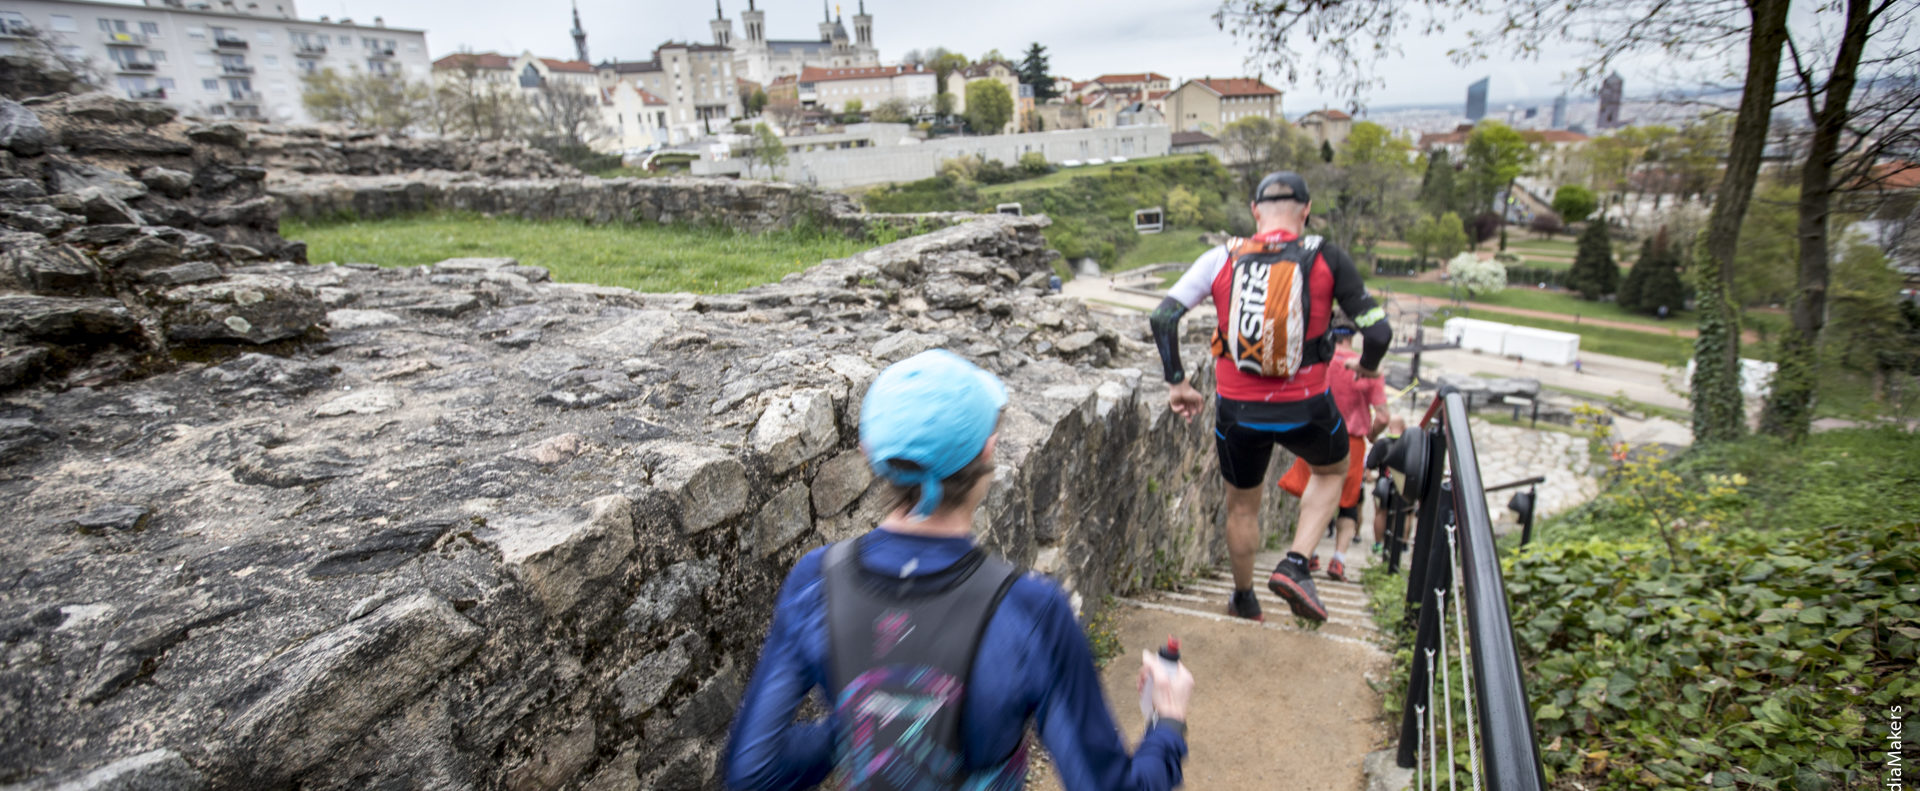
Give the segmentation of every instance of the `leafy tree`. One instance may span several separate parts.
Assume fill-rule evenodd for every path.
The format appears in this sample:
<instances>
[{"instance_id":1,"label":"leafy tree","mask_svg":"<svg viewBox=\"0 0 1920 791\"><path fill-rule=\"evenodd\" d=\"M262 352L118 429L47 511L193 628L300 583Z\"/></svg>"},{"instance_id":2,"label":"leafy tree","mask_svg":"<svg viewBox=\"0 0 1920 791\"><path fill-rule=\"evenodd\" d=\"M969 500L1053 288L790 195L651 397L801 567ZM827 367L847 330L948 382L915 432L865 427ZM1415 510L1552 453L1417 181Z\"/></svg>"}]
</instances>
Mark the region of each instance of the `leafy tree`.
<instances>
[{"instance_id":1,"label":"leafy tree","mask_svg":"<svg viewBox=\"0 0 1920 791\"><path fill-rule=\"evenodd\" d=\"M1175 226L1195 226L1201 222L1201 203L1199 197L1183 185L1178 185L1168 192L1165 203L1166 217Z\"/></svg>"},{"instance_id":2,"label":"leafy tree","mask_svg":"<svg viewBox=\"0 0 1920 791\"><path fill-rule=\"evenodd\" d=\"M1434 215L1454 210L1456 206L1456 174L1446 149L1435 151L1429 156L1426 174L1423 179L1419 200L1425 210Z\"/></svg>"},{"instance_id":3,"label":"leafy tree","mask_svg":"<svg viewBox=\"0 0 1920 791\"><path fill-rule=\"evenodd\" d=\"M1534 215L1529 224L1530 228L1544 237L1550 239L1565 227L1560 215L1553 211L1543 211Z\"/></svg>"},{"instance_id":4,"label":"leafy tree","mask_svg":"<svg viewBox=\"0 0 1920 791\"><path fill-rule=\"evenodd\" d=\"M1489 210L1476 215L1465 225L1470 245L1476 249L1478 245L1495 237L1502 227L1503 223L1499 215Z\"/></svg>"},{"instance_id":5,"label":"leafy tree","mask_svg":"<svg viewBox=\"0 0 1920 791\"><path fill-rule=\"evenodd\" d=\"M1683 309L1686 305L1688 289L1679 268L1679 262L1675 251L1669 250L1656 259L1652 268L1645 277L1638 296L1641 312L1657 316L1661 307L1668 307L1669 315Z\"/></svg>"},{"instance_id":6,"label":"leafy tree","mask_svg":"<svg viewBox=\"0 0 1920 791\"><path fill-rule=\"evenodd\" d=\"M357 72L343 76L332 69L326 69L302 77L302 103L316 119L398 134L432 118L432 91L427 85L396 76L388 76Z\"/></svg>"},{"instance_id":7,"label":"leafy tree","mask_svg":"<svg viewBox=\"0 0 1920 791\"><path fill-rule=\"evenodd\" d=\"M978 58L975 63L1006 63L1010 60L996 48L989 50Z\"/></svg>"},{"instance_id":8,"label":"leafy tree","mask_svg":"<svg viewBox=\"0 0 1920 791\"><path fill-rule=\"evenodd\" d=\"M1488 259L1484 260L1471 253L1462 253L1448 262L1448 274L1452 282L1464 288L1473 296L1482 296L1503 291L1507 284L1506 266L1498 260Z\"/></svg>"},{"instance_id":9,"label":"leafy tree","mask_svg":"<svg viewBox=\"0 0 1920 791\"><path fill-rule=\"evenodd\" d=\"M1655 238L1649 237L1644 240L1639 254L1623 279L1616 294L1616 303L1624 309L1637 312L1642 310L1641 296L1644 290L1645 283L1651 273L1658 265L1659 256L1655 251Z\"/></svg>"},{"instance_id":10,"label":"leafy tree","mask_svg":"<svg viewBox=\"0 0 1920 791\"><path fill-rule=\"evenodd\" d=\"M1048 161L1043 153L1038 151L1031 151L1022 155L1019 160L1019 166L1027 175L1034 176L1044 175L1053 171L1053 166Z\"/></svg>"},{"instance_id":11,"label":"leafy tree","mask_svg":"<svg viewBox=\"0 0 1920 791\"><path fill-rule=\"evenodd\" d=\"M1769 185L1758 192L1743 223L1734 261L1736 272L1732 294L1740 306L1774 305L1791 299L1795 286L1795 263L1801 249L1795 221L1799 194L1796 186Z\"/></svg>"},{"instance_id":12,"label":"leafy tree","mask_svg":"<svg viewBox=\"0 0 1920 791\"><path fill-rule=\"evenodd\" d=\"M926 56L918 49L910 49L901 55L901 63L905 65L914 66L923 66L927 61Z\"/></svg>"},{"instance_id":13,"label":"leafy tree","mask_svg":"<svg viewBox=\"0 0 1920 791\"><path fill-rule=\"evenodd\" d=\"M1408 144L1378 124L1364 121L1355 124L1335 156L1308 175L1315 187L1315 215L1327 221L1326 235L1334 242L1350 250L1372 250L1376 241L1401 235L1417 219L1416 190ZM1324 161L1332 149L1323 143L1320 154Z\"/></svg>"},{"instance_id":14,"label":"leafy tree","mask_svg":"<svg viewBox=\"0 0 1920 791\"><path fill-rule=\"evenodd\" d=\"M1422 217L1415 221L1405 235L1405 240L1414 249L1417 260L1425 262L1434 258L1451 259L1467 246L1466 235L1458 216L1450 211L1444 215L1437 217L1430 215Z\"/></svg>"},{"instance_id":15,"label":"leafy tree","mask_svg":"<svg viewBox=\"0 0 1920 791\"><path fill-rule=\"evenodd\" d=\"M1000 134L1013 115L1013 98L1007 86L998 80L980 79L968 83L966 87L966 119L969 127L977 134Z\"/></svg>"},{"instance_id":16,"label":"leafy tree","mask_svg":"<svg viewBox=\"0 0 1920 791\"><path fill-rule=\"evenodd\" d=\"M949 77L955 71L966 68L971 64L963 54L950 52L943 48L935 48L927 53L927 64L934 70L936 77L936 93L943 95L949 94ZM949 109L941 112L942 115L949 115L953 112Z\"/></svg>"},{"instance_id":17,"label":"leafy tree","mask_svg":"<svg viewBox=\"0 0 1920 791\"><path fill-rule=\"evenodd\" d=\"M853 98L845 102L843 106L843 112L848 115L857 115L863 112L864 108L864 104L862 100L858 98Z\"/></svg>"},{"instance_id":18,"label":"leafy tree","mask_svg":"<svg viewBox=\"0 0 1920 791\"><path fill-rule=\"evenodd\" d=\"M1060 93L1055 89L1053 78L1049 73L1050 66L1045 47L1034 41L1030 45L1018 67L1019 81L1032 87L1036 102L1043 102L1057 97Z\"/></svg>"},{"instance_id":19,"label":"leafy tree","mask_svg":"<svg viewBox=\"0 0 1920 791\"><path fill-rule=\"evenodd\" d=\"M746 110L749 116L759 116L769 103L769 98L763 89L756 88L752 94L748 97Z\"/></svg>"},{"instance_id":20,"label":"leafy tree","mask_svg":"<svg viewBox=\"0 0 1920 791\"><path fill-rule=\"evenodd\" d=\"M1582 186L1569 184L1560 186L1556 191L1552 200L1553 209L1566 223L1577 223L1588 219L1597 206L1597 199L1593 192Z\"/></svg>"},{"instance_id":21,"label":"leafy tree","mask_svg":"<svg viewBox=\"0 0 1920 791\"><path fill-rule=\"evenodd\" d=\"M597 94L580 88L568 86L550 79L533 95L531 103L537 128L536 141L551 146L581 148L604 135L606 129Z\"/></svg>"},{"instance_id":22,"label":"leafy tree","mask_svg":"<svg viewBox=\"0 0 1920 791\"><path fill-rule=\"evenodd\" d=\"M1334 150L1329 141L1323 140L1320 147L1320 152L1321 160L1326 163L1331 163L1334 158Z\"/></svg>"},{"instance_id":23,"label":"leafy tree","mask_svg":"<svg viewBox=\"0 0 1920 791\"><path fill-rule=\"evenodd\" d=\"M1464 190L1468 207L1474 212L1489 211L1501 190L1508 189L1532 160L1533 149L1519 132L1498 121L1487 120L1482 122L1469 134L1464 153Z\"/></svg>"},{"instance_id":24,"label":"leafy tree","mask_svg":"<svg viewBox=\"0 0 1920 791\"><path fill-rule=\"evenodd\" d=\"M1227 124L1219 137L1227 155L1226 159L1237 176L1244 194L1250 194L1252 189L1266 173L1278 170L1306 171L1317 159L1311 140L1289 124L1258 116L1251 116Z\"/></svg>"},{"instance_id":25,"label":"leafy tree","mask_svg":"<svg viewBox=\"0 0 1920 791\"><path fill-rule=\"evenodd\" d=\"M1575 262L1568 273L1567 284L1585 299L1597 300L1616 291L1619 283L1619 273L1613 257L1610 240L1604 223L1595 222L1587 225L1578 238Z\"/></svg>"},{"instance_id":26,"label":"leafy tree","mask_svg":"<svg viewBox=\"0 0 1920 791\"><path fill-rule=\"evenodd\" d=\"M912 119L911 111L906 100L898 98L889 98L876 105L870 115L870 120L877 122L890 123L902 123Z\"/></svg>"}]
</instances>

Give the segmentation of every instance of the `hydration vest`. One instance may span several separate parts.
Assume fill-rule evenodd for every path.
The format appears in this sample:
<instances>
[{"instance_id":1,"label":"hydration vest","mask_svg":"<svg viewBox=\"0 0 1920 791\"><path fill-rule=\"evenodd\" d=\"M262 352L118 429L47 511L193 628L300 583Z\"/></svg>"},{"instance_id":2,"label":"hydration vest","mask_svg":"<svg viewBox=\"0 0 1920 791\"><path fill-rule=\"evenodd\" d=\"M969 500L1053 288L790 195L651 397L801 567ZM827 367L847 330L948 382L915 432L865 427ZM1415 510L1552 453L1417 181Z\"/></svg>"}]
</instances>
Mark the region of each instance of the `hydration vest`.
<instances>
[{"instance_id":1,"label":"hydration vest","mask_svg":"<svg viewBox=\"0 0 1920 791\"><path fill-rule=\"evenodd\" d=\"M968 766L960 736L960 722L972 665L991 616L1018 575L1015 567L976 548L945 571L917 578L890 578L865 570L858 562L858 538L831 544L823 561L831 662L828 676L839 731L833 772L825 787L866 791L1014 790L1025 784L1026 739L1008 759L983 767Z\"/></svg>"},{"instance_id":2,"label":"hydration vest","mask_svg":"<svg viewBox=\"0 0 1920 791\"><path fill-rule=\"evenodd\" d=\"M1213 356L1228 360L1243 373L1272 378L1289 378L1308 366L1331 360L1334 347L1330 332L1307 338L1311 311L1310 276L1318 255L1321 238L1315 234L1276 244L1238 238L1228 242L1230 283L1224 325L1216 326L1211 343Z\"/></svg>"}]
</instances>

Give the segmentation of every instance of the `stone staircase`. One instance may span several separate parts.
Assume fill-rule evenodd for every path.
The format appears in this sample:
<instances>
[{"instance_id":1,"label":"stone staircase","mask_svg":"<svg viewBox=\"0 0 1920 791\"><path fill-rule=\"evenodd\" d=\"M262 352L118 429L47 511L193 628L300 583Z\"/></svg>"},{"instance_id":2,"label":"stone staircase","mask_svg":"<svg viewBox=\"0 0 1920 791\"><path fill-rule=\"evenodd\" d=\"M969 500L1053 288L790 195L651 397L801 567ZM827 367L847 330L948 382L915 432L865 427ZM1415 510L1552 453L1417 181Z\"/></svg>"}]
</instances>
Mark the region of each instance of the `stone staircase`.
<instances>
[{"instance_id":1,"label":"stone staircase","mask_svg":"<svg viewBox=\"0 0 1920 791\"><path fill-rule=\"evenodd\" d=\"M1283 600L1271 593L1266 586L1267 576L1284 555L1286 550L1264 551L1256 556L1254 586L1266 620L1257 624L1227 615L1224 608L1232 592L1231 568L1224 563L1210 569L1175 590L1155 590L1118 601L1129 606L1226 623L1237 623L1266 629L1298 633L1342 643L1377 648L1379 630L1373 620L1364 590L1358 582L1361 572L1375 560L1367 554L1370 539L1349 546L1346 557L1348 583L1329 580L1323 570L1315 575L1315 586L1329 614L1329 620L1315 628L1294 617ZM1317 551L1324 562L1332 557L1334 539L1323 536Z\"/></svg>"}]
</instances>

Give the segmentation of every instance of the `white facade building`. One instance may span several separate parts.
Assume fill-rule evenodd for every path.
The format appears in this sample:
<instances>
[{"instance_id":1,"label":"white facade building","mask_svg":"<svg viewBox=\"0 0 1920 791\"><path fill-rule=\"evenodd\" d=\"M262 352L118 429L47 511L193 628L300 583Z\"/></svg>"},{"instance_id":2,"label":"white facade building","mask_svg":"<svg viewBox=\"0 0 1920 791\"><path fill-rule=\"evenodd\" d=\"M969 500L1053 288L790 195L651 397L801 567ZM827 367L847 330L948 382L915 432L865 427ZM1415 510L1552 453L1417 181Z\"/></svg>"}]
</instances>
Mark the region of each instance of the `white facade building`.
<instances>
[{"instance_id":1,"label":"white facade building","mask_svg":"<svg viewBox=\"0 0 1920 791\"><path fill-rule=\"evenodd\" d=\"M851 102L858 101L865 110L872 111L879 103L898 98L912 108L919 106L932 107L937 90L937 74L931 70L920 66L884 66L878 67L826 68L810 67L802 71L797 81L798 100L802 106L821 108L843 113Z\"/></svg>"},{"instance_id":2,"label":"white facade building","mask_svg":"<svg viewBox=\"0 0 1920 791\"><path fill-rule=\"evenodd\" d=\"M655 50L651 61L607 62L597 66L598 79L602 89L617 97L627 87L643 90L664 102L671 142L679 143L726 130L731 119L745 116L744 98L740 93L733 50L721 45L668 42ZM613 119L609 125L625 124L627 120Z\"/></svg>"},{"instance_id":3,"label":"white facade building","mask_svg":"<svg viewBox=\"0 0 1920 791\"><path fill-rule=\"evenodd\" d=\"M377 16L369 26L345 19L300 20L292 0L191 2L152 0L145 6L83 0L7 0L0 8L0 56L22 50L29 36L42 36L68 58L84 59L104 77L105 86L129 98L167 103L187 114L208 117L260 118L303 124L312 120L301 102L301 76L326 69L394 75L423 81L429 78L430 64L424 31L386 27Z\"/></svg>"}]
</instances>

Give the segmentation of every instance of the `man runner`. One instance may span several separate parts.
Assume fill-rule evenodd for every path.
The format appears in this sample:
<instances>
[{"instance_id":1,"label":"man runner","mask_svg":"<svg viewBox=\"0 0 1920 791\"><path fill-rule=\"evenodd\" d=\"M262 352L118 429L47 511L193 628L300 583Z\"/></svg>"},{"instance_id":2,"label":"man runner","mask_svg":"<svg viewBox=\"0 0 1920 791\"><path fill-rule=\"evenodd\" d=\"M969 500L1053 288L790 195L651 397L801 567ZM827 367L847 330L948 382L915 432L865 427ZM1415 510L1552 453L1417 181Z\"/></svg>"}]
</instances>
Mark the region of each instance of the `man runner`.
<instances>
[{"instance_id":1,"label":"man runner","mask_svg":"<svg viewBox=\"0 0 1920 791\"><path fill-rule=\"evenodd\" d=\"M992 485L999 416L1008 399L1001 381L950 352L934 349L888 367L868 388L860 415L860 443L872 469L891 486L895 507L877 528L859 537L811 551L798 561L779 592L767 641L746 691L724 758L725 786L736 791L806 789L823 783L844 789L1018 789L1026 778L1028 725L1035 725L1068 791L1107 789L1165 791L1182 783L1186 708L1194 679L1182 664L1169 671L1144 653L1140 680L1153 679L1152 707L1157 715L1131 757L1106 705L1089 645L1062 590L1040 575L1022 574L975 546L970 536L975 512ZM831 709L825 720L795 721L800 704L818 687Z\"/></svg>"},{"instance_id":2,"label":"man runner","mask_svg":"<svg viewBox=\"0 0 1920 791\"><path fill-rule=\"evenodd\" d=\"M1353 324L1342 319L1335 322L1334 338L1335 352L1328 375L1329 389L1342 416L1350 446L1346 477L1340 495L1333 553L1326 566L1327 576L1335 581L1345 581L1345 547L1357 537L1364 475L1362 460L1366 459L1368 443L1386 428L1389 418L1383 378L1361 378L1344 366L1359 357L1352 349ZM1278 481L1278 487L1298 497L1302 495L1310 477L1309 466L1297 457L1292 466ZM1318 555L1311 555L1308 570L1318 570Z\"/></svg>"},{"instance_id":3,"label":"man runner","mask_svg":"<svg viewBox=\"0 0 1920 791\"><path fill-rule=\"evenodd\" d=\"M1227 538L1236 588L1227 609L1232 615L1261 621L1261 610L1252 590L1253 559L1259 543L1258 509L1273 444L1278 443L1310 465L1312 473L1303 495L1291 549L1269 577L1269 589L1287 601L1294 615L1318 622L1327 619L1306 564L1322 530L1334 516L1351 451L1342 419L1327 387L1332 345L1325 340L1335 301L1353 318L1365 342L1358 360L1347 364L1357 376L1375 378L1392 336L1389 327L1346 253L1314 236L1301 236L1312 205L1306 183L1297 173L1283 171L1267 175L1254 190L1250 206L1258 231L1255 237L1205 252L1175 285L1150 318L1173 411L1189 421L1203 409L1204 397L1189 383L1178 353L1179 318L1205 298L1213 298L1217 317L1213 349L1217 387L1215 445L1227 491Z\"/></svg>"}]
</instances>

